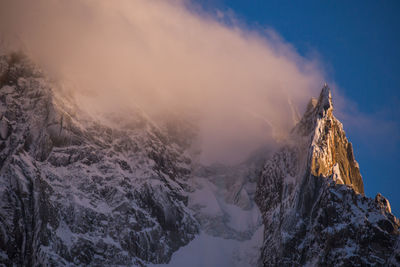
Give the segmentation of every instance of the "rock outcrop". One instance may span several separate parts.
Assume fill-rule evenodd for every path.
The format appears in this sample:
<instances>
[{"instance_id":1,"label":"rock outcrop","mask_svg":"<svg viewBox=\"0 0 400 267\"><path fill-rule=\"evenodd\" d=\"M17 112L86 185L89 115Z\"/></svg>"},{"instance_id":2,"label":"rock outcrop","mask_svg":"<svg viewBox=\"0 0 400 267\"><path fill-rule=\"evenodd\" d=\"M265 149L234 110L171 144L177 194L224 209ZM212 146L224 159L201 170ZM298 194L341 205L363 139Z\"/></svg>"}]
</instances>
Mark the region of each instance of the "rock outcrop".
<instances>
[{"instance_id":1,"label":"rock outcrop","mask_svg":"<svg viewBox=\"0 0 400 267\"><path fill-rule=\"evenodd\" d=\"M286 144L265 165L260 177L256 194L256 201L262 213L264 225L264 241L260 260L262 266L396 266L400 265L399 247L400 239L399 230L400 222L391 212L389 202L379 194L374 201L364 196L363 184L358 165L354 158L352 147L346 138L342 125L332 114L333 109L329 87L325 86L318 99L311 100L303 117L293 130Z\"/></svg>"}]
</instances>

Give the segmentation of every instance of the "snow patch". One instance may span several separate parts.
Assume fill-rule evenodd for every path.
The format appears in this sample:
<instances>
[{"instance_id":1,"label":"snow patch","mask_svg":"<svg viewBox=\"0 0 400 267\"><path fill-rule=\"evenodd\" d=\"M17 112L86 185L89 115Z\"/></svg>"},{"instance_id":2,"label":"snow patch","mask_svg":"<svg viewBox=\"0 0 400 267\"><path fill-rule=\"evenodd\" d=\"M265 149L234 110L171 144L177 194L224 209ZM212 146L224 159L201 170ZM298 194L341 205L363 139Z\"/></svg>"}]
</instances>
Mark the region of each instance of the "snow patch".
<instances>
[{"instance_id":1,"label":"snow patch","mask_svg":"<svg viewBox=\"0 0 400 267\"><path fill-rule=\"evenodd\" d=\"M258 258L260 254L260 250L263 240L263 234L264 228L260 227L254 234L250 240L243 242L231 239L226 239L209 235L203 232L201 233L192 241L186 246L178 250L172 257L171 261L167 264L150 264L149 267L188 267L186 266L195 267L252 267L257 265Z\"/></svg>"}]
</instances>

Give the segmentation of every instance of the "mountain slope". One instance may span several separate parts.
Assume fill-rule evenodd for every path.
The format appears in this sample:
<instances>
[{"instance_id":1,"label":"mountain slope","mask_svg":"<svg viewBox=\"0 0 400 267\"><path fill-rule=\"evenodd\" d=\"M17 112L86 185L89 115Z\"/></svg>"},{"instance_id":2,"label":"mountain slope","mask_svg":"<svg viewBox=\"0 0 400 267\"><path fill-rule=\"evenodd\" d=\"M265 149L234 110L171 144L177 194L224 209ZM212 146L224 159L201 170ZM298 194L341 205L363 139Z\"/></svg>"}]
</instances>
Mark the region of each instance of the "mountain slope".
<instances>
[{"instance_id":1,"label":"mountain slope","mask_svg":"<svg viewBox=\"0 0 400 267\"><path fill-rule=\"evenodd\" d=\"M261 221L260 213L254 199L259 162L269 154L258 156L243 164L233 167L215 165L208 168L192 161L189 153L193 131L191 123L172 117L164 118L164 124L157 125L139 110L130 110L123 114L109 114L94 118L85 113L59 85L48 80L43 73L24 56L19 54L0 57L0 98L1 104L0 139L0 264L23 266L142 266L169 262L173 253L190 242L199 234L191 247L219 242L225 252L222 257L214 251L198 253L199 257L215 255L208 262L220 262L252 266L257 259L260 241Z\"/></svg>"},{"instance_id":2,"label":"mountain slope","mask_svg":"<svg viewBox=\"0 0 400 267\"><path fill-rule=\"evenodd\" d=\"M148 262L168 262L173 252L193 239L198 230L198 224L187 207L187 198L181 183L190 173L190 159L184 155L182 148L170 140L167 134L136 111L125 119L118 119L120 126L110 127L87 116L64 95L60 95L51 82L45 79L41 72L22 55L14 54L0 57L1 132L0 154L0 264L24 266L101 265L142 265Z\"/></svg>"},{"instance_id":3,"label":"mountain slope","mask_svg":"<svg viewBox=\"0 0 400 267\"><path fill-rule=\"evenodd\" d=\"M332 114L333 109L329 87L325 86L318 99L312 99L303 117L293 130L286 144L264 166L257 188L256 201L262 213L264 225L264 242L260 258L262 266L394 266L400 265L399 248L399 220L390 213L390 206L385 198L378 194L374 201L364 196L363 184L358 165L354 158L351 144L347 140L341 124Z\"/></svg>"}]
</instances>

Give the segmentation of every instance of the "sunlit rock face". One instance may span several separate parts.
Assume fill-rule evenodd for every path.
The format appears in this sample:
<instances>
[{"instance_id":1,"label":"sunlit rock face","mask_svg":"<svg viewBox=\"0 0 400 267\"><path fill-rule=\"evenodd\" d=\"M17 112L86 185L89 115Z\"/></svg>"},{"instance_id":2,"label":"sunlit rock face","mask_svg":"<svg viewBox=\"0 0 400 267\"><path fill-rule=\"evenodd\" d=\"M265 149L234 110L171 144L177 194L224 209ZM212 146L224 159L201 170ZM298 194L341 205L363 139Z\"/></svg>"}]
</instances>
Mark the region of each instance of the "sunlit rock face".
<instances>
[{"instance_id":1,"label":"sunlit rock face","mask_svg":"<svg viewBox=\"0 0 400 267\"><path fill-rule=\"evenodd\" d=\"M343 130L343 126L332 114L333 109L330 91L328 87L324 87L318 100L314 99L311 100L303 117L299 124L294 128L293 133L300 136L312 138L310 148L311 150L309 155L311 164L310 169L312 175L327 177L335 173L335 178L338 183L349 185L358 193L364 194L364 190L362 178L360 174L358 164L354 158L352 146L348 141Z\"/></svg>"},{"instance_id":2,"label":"sunlit rock face","mask_svg":"<svg viewBox=\"0 0 400 267\"><path fill-rule=\"evenodd\" d=\"M303 117L293 130L285 145L265 165L259 179L256 194L256 201L262 213L264 225L264 242L261 253L260 264L264 266L395 266L400 265L399 246L399 220L391 214L389 202L379 194L374 200L365 197L363 184L358 165L354 158L351 144L347 140L341 123L334 117L330 89L325 85L318 99L311 100Z\"/></svg>"},{"instance_id":3,"label":"sunlit rock face","mask_svg":"<svg viewBox=\"0 0 400 267\"><path fill-rule=\"evenodd\" d=\"M0 265L11 266L117 266L143 265L147 262L159 263L168 262L173 252L193 239L198 230L198 224L187 208L187 198L180 182L186 180L190 172L190 159L184 154L180 145L170 140L167 132L153 124L138 112L113 120L114 127L108 126L83 115L78 107L67 97L56 94L52 83L22 55L14 54L0 58L0 223Z\"/></svg>"}]
</instances>

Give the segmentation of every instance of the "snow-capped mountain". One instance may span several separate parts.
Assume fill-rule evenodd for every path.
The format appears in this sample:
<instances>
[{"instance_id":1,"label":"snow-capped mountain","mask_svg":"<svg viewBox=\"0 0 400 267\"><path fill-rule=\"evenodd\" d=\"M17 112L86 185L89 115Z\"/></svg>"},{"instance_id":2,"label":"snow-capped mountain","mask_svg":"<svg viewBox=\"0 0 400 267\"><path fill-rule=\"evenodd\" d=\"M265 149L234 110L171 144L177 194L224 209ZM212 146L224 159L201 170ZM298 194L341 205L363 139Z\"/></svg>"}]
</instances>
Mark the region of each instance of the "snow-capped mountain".
<instances>
[{"instance_id":1,"label":"snow-capped mountain","mask_svg":"<svg viewBox=\"0 0 400 267\"><path fill-rule=\"evenodd\" d=\"M302 119L293 130L287 143L265 165L257 186L256 200L262 212L264 225L264 241L260 258L263 266L400 266L400 250L399 220L391 214L389 202L379 193L374 200L364 196L363 184L358 165L354 158L352 146L347 140L342 125L332 114L333 107L329 88L325 85L318 99L311 100Z\"/></svg>"},{"instance_id":2,"label":"snow-capped mountain","mask_svg":"<svg viewBox=\"0 0 400 267\"><path fill-rule=\"evenodd\" d=\"M160 264L170 266L337 266L399 265L399 221L391 214L389 202L380 194L373 200L364 196L363 182L349 142L346 138L341 124L332 114L332 103L329 89L325 86L319 98L311 100L303 117L277 152L274 146L261 149L247 160L235 166L216 165L202 166L191 153L191 143L195 138L196 127L181 119L171 119L161 124L154 122L137 108L122 114L110 114L96 118L86 113L69 94L65 93L56 82L51 81L22 54L0 56L0 265L9 266L156 266Z\"/></svg>"}]
</instances>

